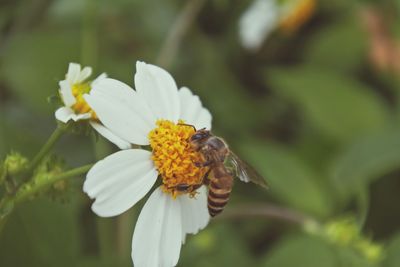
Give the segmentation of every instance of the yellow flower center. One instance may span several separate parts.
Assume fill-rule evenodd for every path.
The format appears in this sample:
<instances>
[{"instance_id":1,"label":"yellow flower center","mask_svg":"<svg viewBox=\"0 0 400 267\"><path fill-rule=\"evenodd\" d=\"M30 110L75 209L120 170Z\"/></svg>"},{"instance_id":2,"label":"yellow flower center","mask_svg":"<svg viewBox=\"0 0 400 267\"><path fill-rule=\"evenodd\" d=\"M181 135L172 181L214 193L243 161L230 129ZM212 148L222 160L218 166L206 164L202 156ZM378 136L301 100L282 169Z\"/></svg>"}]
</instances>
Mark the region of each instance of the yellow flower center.
<instances>
[{"instance_id":1,"label":"yellow flower center","mask_svg":"<svg viewBox=\"0 0 400 267\"><path fill-rule=\"evenodd\" d=\"M203 163L204 159L200 153L192 149L189 138L195 133L193 128L186 125L182 125L183 121L181 121L177 124L167 120L158 120L156 123L157 127L149 133L150 145L152 149L152 159L162 179L163 187L163 191L170 194L175 198L178 194L188 193L192 195L196 194L196 188L202 183L204 176L208 171L208 167L197 167L195 163Z\"/></svg>"},{"instance_id":2,"label":"yellow flower center","mask_svg":"<svg viewBox=\"0 0 400 267\"><path fill-rule=\"evenodd\" d=\"M76 102L72 107L72 108L75 112L79 114L90 113L91 115L91 119L96 120L98 119L96 114L95 113L88 104L83 97L83 95L89 93L91 89L90 83L88 82L84 82L86 83L82 83L74 84L72 87L72 93L76 100Z\"/></svg>"}]
</instances>

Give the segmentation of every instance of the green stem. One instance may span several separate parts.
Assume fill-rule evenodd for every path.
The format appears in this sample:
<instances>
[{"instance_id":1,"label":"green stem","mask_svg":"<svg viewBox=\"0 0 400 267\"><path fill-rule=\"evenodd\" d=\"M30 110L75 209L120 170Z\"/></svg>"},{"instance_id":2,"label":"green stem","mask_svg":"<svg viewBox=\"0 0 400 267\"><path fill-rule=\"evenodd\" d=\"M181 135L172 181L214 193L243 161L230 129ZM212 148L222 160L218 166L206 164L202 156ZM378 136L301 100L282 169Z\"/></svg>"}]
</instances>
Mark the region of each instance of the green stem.
<instances>
[{"instance_id":1,"label":"green stem","mask_svg":"<svg viewBox=\"0 0 400 267\"><path fill-rule=\"evenodd\" d=\"M3 198L0 202L0 234L2 229L3 229L9 214L10 214L15 206L16 205L28 199L41 191L45 190L48 187L56 182L69 178L78 176L85 173L89 171L93 164L89 164L73 169L72 169L63 173L47 177L48 174L46 174L32 178L29 182L20 187L16 194L12 196L10 195Z\"/></svg>"},{"instance_id":2,"label":"green stem","mask_svg":"<svg viewBox=\"0 0 400 267\"><path fill-rule=\"evenodd\" d=\"M157 64L165 68L168 68L174 58L179 50L180 45L184 37L188 30L196 19L198 14L206 2L206 0L191 0L186 2L186 4L177 17L168 34L162 47L157 60L156 61Z\"/></svg>"},{"instance_id":3,"label":"green stem","mask_svg":"<svg viewBox=\"0 0 400 267\"><path fill-rule=\"evenodd\" d=\"M317 224L316 220L306 215L291 209L271 204L261 203L254 203L250 205L245 204L235 207L235 209L228 209L220 216L216 219L233 219L255 217L264 217L269 219L273 218L279 220L301 225L303 225L306 223L313 222Z\"/></svg>"},{"instance_id":4,"label":"green stem","mask_svg":"<svg viewBox=\"0 0 400 267\"><path fill-rule=\"evenodd\" d=\"M98 8L98 4L96 0L86 0L82 20L81 56L81 60L83 64L89 65L93 67L97 66L98 51L97 26Z\"/></svg>"},{"instance_id":5,"label":"green stem","mask_svg":"<svg viewBox=\"0 0 400 267\"><path fill-rule=\"evenodd\" d=\"M49 138L48 140L38 153L33 159L28 166L26 173L29 175L31 175L36 167L49 152L53 147L56 142L63 134L66 130L68 126L66 125L59 125L52 134Z\"/></svg>"},{"instance_id":6,"label":"green stem","mask_svg":"<svg viewBox=\"0 0 400 267\"><path fill-rule=\"evenodd\" d=\"M85 173L89 171L93 164L88 164L65 172L54 176L47 177L42 177L42 179L36 179L32 182L22 187L16 194L14 198L15 204L21 203L22 202L31 196L32 196L58 181L73 177L78 176Z\"/></svg>"},{"instance_id":7,"label":"green stem","mask_svg":"<svg viewBox=\"0 0 400 267\"><path fill-rule=\"evenodd\" d=\"M5 217L2 219L0 219L0 235L2 233L2 229L3 230L6 223L8 219L8 215L7 217Z\"/></svg>"},{"instance_id":8,"label":"green stem","mask_svg":"<svg viewBox=\"0 0 400 267\"><path fill-rule=\"evenodd\" d=\"M360 228L361 229L362 229L366 221L368 215L369 207L369 198L368 189L364 187L363 187L358 190L356 198L357 203L358 215L358 221Z\"/></svg>"}]
</instances>

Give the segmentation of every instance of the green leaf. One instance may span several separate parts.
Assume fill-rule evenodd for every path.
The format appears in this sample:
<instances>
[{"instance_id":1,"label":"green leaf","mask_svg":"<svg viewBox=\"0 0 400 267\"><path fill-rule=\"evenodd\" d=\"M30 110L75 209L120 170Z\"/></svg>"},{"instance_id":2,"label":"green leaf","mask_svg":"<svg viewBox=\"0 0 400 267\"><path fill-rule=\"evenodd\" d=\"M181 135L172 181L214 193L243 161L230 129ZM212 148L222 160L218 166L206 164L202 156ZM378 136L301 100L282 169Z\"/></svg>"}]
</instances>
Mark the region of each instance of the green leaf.
<instances>
[{"instance_id":1,"label":"green leaf","mask_svg":"<svg viewBox=\"0 0 400 267\"><path fill-rule=\"evenodd\" d=\"M76 219L77 214L72 205L62 205L57 203L53 203L47 200L38 199L33 202L22 205L12 214L4 228L0 240L0 266L67 266L74 266L78 255L79 247L79 236Z\"/></svg>"},{"instance_id":2,"label":"green leaf","mask_svg":"<svg viewBox=\"0 0 400 267\"><path fill-rule=\"evenodd\" d=\"M340 246L332 244L320 238L302 234L298 234L287 237L278 243L265 257L263 267L273 267L277 266L282 267L290 267L294 266L299 267L370 267L375 266L374 264L370 263L362 256L350 248Z\"/></svg>"},{"instance_id":3,"label":"green leaf","mask_svg":"<svg viewBox=\"0 0 400 267\"><path fill-rule=\"evenodd\" d=\"M338 262L337 266L350 267L378 267L378 263L373 263L368 261L365 257L361 255L357 252L350 248L342 247L339 246L334 248L337 254L339 264Z\"/></svg>"},{"instance_id":4,"label":"green leaf","mask_svg":"<svg viewBox=\"0 0 400 267\"><path fill-rule=\"evenodd\" d=\"M342 20L338 20L338 22L323 29L311 38L310 42L306 49L304 56L305 62L316 65L319 68L323 67L343 72L355 69L365 62L367 48L367 37L358 17L353 14L350 18Z\"/></svg>"},{"instance_id":5,"label":"green leaf","mask_svg":"<svg viewBox=\"0 0 400 267\"><path fill-rule=\"evenodd\" d=\"M280 146L272 144L255 144L253 145L243 145L241 149L243 156L251 162L254 166L266 179L270 187L268 193L274 196L281 201L295 208L320 216L325 216L329 214L331 209L331 204L323 187L319 182L317 175L302 162L298 159L288 150Z\"/></svg>"},{"instance_id":6,"label":"green leaf","mask_svg":"<svg viewBox=\"0 0 400 267\"><path fill-rule=\"evenodd\" d=\"M382 265L382 267L396 267L400 266L400 233L397 233L397 234L393 236L387 247L386 256L386 257Z\"/></svg>"},{"instance_id":7,"label":"green leaf","mask_svg":"<svg viewBox=\"0 0 400 267\"><path fill-rule=\"evenodd\" d=\"M350 78L313 67L305 66L305 67L289 69L274 69L267 72L268 76L268 81L272 86L276 93L293 101L300 109L307 120L324 134L332 138L343 140L362 134L382 128L387 123L388 117L388 111L383 102L370 88Z\"/></svg>"},{"instance_id":8,"label":"green leaf","mask_svg":"<svg viewBox=\"0 0 400 267\"><path fill-rule=\"evenodd\" d=\"M400 130L389 130L384 132L360 139L351 144L339 155L333 160L331 170L331 177L341 193L353 193L361 186L365 186L367 185L376 179L400 167Z\"/></svg>"},{"instance_id":9,"label":"green leaf","mask_svg":"<svg viewBox=\"0 0 400 267\"><path fill-rule=\"evenodd\" d=\"M231 226L232 225L219 223L209 226L196 235L188 235L185 243L182 248L181 254L178 266L189 266L198 267L207 266L211 267L228 266L254 266L254 257L251 256L244 240L240 238L240 234L238 234L238 229Z\"/></svg>"},{"instance_id":10,"label":"green leaf","mask_svg":"<svg viewBox=\"0 0 400 267\"><path fill-rule=\"evenodd\" d=\"M298 235L294 236L288 237L278 243L266 256L262 265L264 267L294 267L292 266L301 267L337 267L337 257L331 247L322 240L318 239L319 238L303 235Z\"/></svg>"}]
</instances>

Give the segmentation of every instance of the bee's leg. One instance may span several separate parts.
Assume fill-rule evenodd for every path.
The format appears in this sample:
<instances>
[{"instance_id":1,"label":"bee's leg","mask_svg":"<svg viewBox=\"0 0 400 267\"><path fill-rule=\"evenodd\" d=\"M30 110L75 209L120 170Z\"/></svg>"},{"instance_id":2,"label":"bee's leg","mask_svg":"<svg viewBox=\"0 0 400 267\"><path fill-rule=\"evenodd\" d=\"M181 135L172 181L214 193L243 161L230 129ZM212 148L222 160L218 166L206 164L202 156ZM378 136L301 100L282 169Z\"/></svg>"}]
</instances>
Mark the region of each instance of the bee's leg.
<instances>
[{"instance_id":1,"label":"bee's leg","mask_svg":"<svg viewBox=\"0 0 400 267\"><path fill-rule=\"evenodd\" d=\"M206 174L205 174L203 178L202 183L203 184L207 186L208 186L210 182L209 175L211 171L211 169L209 169Z\"/></svg>"},{"instance_id":2,"label":"bee's leg","mask_svg":"<svg viewBox=\"0 0 400 267\"><path fill-rule=\"evenodd\" d=\"M169 189L175 189L180 192L185 192L189 190L191 186L192 185L189 185L184 183L182 184L177 184L179 185L169 187Z\"/></svg>"},{"instance_id":3,"label":"bee's leg","mask_svg":"<svg viewBox=\"0 0 400 267\"><path fill-rule=\"evenodd\" d=\"M194 165L199 168L202 167L206 167L210 166L213 162L212 160L209 160L205 162L194 162Z\"/></svg>"},{"instance_id":4,"label":"bee's leg","mask_svg":"<svg viewBox=\"0 0 400 267\"><path fill-rule=\"evenodd\" d=\"M210 182L209 178L208 177L211 170L208 170L204 176L203 177L200 183L194 184L191 185L191 191L194 191L198 189L203 185L204 185L208 186Z\"/></svg>"},{"instance_id":5,"label":"bee's leg","mask_svg":"<svg viewBox=\"0 0 400 267\"><path fill-rule=\"evenodd\" d=\"M189 196L190 198L194 198L198 193L196 190L200 188L203 184L204 185L208 186L210 182L210 181L209 177L208 177L211 170L208 170L206 174L203 177L202 181L200 183L191 185L190 187L191 187L190 191L187 192L189 192Z\"/></svg>"},{"instance_id":6,"label":"bee's leg","mask_svg":"<svg viewBox=\"0 0 400 267\"><path fill-rule=\"evenodd\" d=\"M193 184L191 187L191 191L189 193L189 197L191 198L195 198L197 194L198 194L200 193L195 190L199 189L203 184L204 183L200 183L198 184Z\"/></svg>"},{"instance_id":7,"label":"bee's leg","mask_svg":"<svg viewBox=\"0 0 400 267\"><path fill-rule=\"evenodd\" d=\"M168 187L168 189L175 189L179 192L184 193L188 193L192 194L193 192L195 195L195 190L196 190L202 186L204 184L200 183L198 184L194 184L188 185L190 184L181 183L183 184L178 184L174 186Z\"/></svg>"}]
</instances>

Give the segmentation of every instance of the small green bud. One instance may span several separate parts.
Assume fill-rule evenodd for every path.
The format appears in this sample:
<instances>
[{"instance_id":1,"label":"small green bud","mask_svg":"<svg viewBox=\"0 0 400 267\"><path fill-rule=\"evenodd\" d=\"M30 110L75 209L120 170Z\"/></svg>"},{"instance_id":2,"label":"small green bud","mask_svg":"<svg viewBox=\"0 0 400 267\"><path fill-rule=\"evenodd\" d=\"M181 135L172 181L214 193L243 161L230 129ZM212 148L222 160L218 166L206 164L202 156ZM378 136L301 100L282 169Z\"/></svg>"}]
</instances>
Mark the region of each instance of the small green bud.
<instances>
[{"instance_id":1,"label":"small green bud","mask_svg":"<svg viewBox=\"0 0 400 267\"><path fill-rule=\"evenodd\" d=\"M375 243L369 239L363 236L357 223L355 217L345 217L329 222L323 226L322 230L319 234L323 237L327 239L334 244L351 249L364 257L367 261L371 263L375 263L381 261L384 257L384 248L382 245Z\"/></svg>"},{"instance_id":2,"label":"small green bud","mask_svg":"<svg viewBox=\"0 0 400 267\"><path fill-rule=\"evenodd\" d=\"M6 173L7 171L7 174L12 176L19 173L21 171L27 166L28 162L28 160L20 154L17 152L11 152L6 158L3 164L3 168Z\"/></svg>"},{"instance_id":3,"label":"small green bud","mask_svg":"<svg viewBox=\"0 0 400 267\"><path fill-rule=\"evenodd\" d=\"M28 161L27 159L17 152L11 152L10 154L6 156L6 158L0 167L0 185L6 182L10 182L13 184L15 183L15 180L13 176L15 176L20 173L27 167ZM10 183L9 183L5 185L7 189L10 184Z\"/></svg>"},{"instance_id":4,"label":"small green bud","mask_svg":"<svg viewBox=\"0 0 400 267\"><path fill-rule=\"evenodd\" d=\"M353 242L359 237L360 233L360 231L354 219L350 218L345 218L335 221L331 222L325 225L325 233L328 238L329 239L335 243L336 243L342 246L346 246Z\"/></svg>"},{"instance_id":5,"label":"small green bud","mask_svg":"<svg viewBox=\"0 0 400 267\"><path fill-rule=\"evenodd\" d=\"M384 255L384 250L382 245L374 243L371 241L367 239L364 238L355 243L355 247L369 262L373 263L378 262L383 259Z\"/></svg>"}]
</instances>

